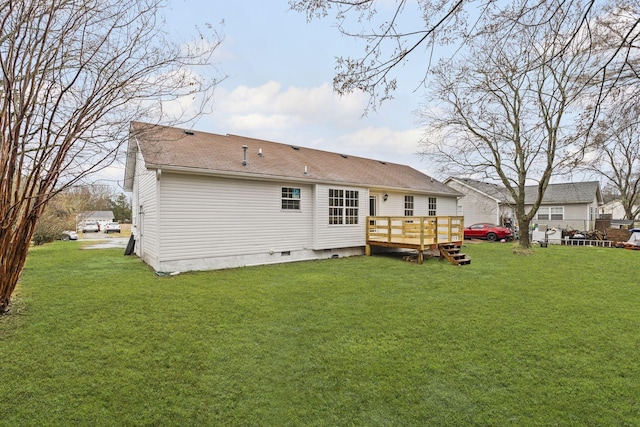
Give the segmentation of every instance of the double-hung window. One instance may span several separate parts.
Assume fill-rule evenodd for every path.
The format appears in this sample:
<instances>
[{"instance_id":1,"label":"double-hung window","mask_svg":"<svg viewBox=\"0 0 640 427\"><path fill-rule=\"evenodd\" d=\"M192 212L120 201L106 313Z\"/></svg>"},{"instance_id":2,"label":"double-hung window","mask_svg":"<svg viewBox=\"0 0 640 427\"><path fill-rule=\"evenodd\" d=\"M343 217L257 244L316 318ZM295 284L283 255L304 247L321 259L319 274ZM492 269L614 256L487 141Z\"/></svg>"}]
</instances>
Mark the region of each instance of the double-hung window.
<instances>
[{"instance_id":1,"label":"double-hung window","mask_svg":"<svg viewBox=\"0 0 640 427\"><path fill-rule=\"evenodd\" d=\"M281 204L283 210L300 210L300 188L282 187L282 206Z\"/></svg>"},{"instance_id":2,"label":"double-hung window","mask_svg":"<svg viewBox=\"0 0 640 427\"><path fill-rule=\"evenodd\" d=\"M564 207L560 206L561 207L539 207L537 214L537 220L541 221L550 220L564 220Z\"/></svg>"},{"instance_id":3,"label":"double-hung window","mask_svg":"<svg viewBox=\"0 0 640 427\"><path fill-rule=\"evenodd\" d=\"M429 197L428 200L428 216L436 216L437 214L437 198L435 197Z\"/></svg>"},{"instance_id":4,"label":"double-hung window","mask_svg":"<svg viewBox=\"0 0 640 427\"><path fill-rule=\"evenodd\" d=\"M413 216L414 214L414 196L412 195L405 195L404 198L404 216Z\"/></svg>"},{"instance_id":5,"label":"double-hung window","mask_svg":"<svg viewBox=\"0 0 640 427\"><path fill-rule=\"evenodd\" d=\"M329 189L329 225L343 225L358 224L359 204L359 192L356 190Z\"/></svg>"}]
</instances>

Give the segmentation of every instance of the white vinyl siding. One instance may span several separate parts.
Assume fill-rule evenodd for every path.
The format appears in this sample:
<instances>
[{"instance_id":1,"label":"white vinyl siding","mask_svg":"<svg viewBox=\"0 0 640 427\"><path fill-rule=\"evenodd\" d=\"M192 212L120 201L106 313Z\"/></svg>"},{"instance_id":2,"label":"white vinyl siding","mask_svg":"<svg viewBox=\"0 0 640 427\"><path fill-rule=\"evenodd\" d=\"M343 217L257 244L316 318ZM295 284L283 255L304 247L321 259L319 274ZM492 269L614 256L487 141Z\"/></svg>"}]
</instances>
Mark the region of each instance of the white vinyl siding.
<instances>
[{"instance_id":1,"label":"white vinyl siding","mask_svg":"<svg viewBox=\"0 0 640 427\"><path fill-rule=\"evenodd\" d=\"M457 216L457 198L453 197L437 196L437 216Z\"/></svg>"},{"instance_id":2,"label":"white vinyl siding","mask_svg":"<svg viewBox=\"0 0 640 427\"><path fill-rule=\"evenodd\" d=\"M132 224L135 228L134 232L136 240L135 253L151 266L155 268L158 262L159 254L158 217L157 192L158 192L156 176L156 172L147 170L144 165L143 159L138 152L137 156L135 176L135 182L132 200Z\"/></svg>"},{"instance_id":3,"label":"white vinyl siding","mask_svg":"<svg viewBox=\"0 0 640 427\"><path fill-rule=\"evenodd\" d=\"M464 218L465 225L469 225L477 223L487 223L498 224L500 219L499 205L497 200L452 180L447 183L448 186L464 194L457 202L461 207ZM449 213L442 207L443 198L439 198L438 215L454 215L457 213Z\"/></svg>"},{"instance_id":4,"label":"white vinyl siding","mask_svg":"<svg viewBox=\"0 0 640 427\"><path fill-rule=\"evenodd\" d=\"M311 185L296 185L300 190L300 210L282 210L282 187L290 187L281 183L163 173L161 202L162 212L160 232L162 242L161 261L250 255L256 253L294 251L310 246L312 238L312 202Z\"/></svg>"},{"instance_id":5,"label":"white vinyl siding","mask_svg":"<svg viewBox=\"0 0 640 427\"><path fill-rule=\"evenodd\" d=\"M316 207L315 208L313 248L317 250L336 248L344 248L360 246L364 246L366 234L365 229L365 221L367 213L367 209L362 207L367 205L369 194L366 188L339 188L335 186L316 185L315 198ZM357 224L343 224L338 226L330 224L329 213L330 215L329 196L329 189L335 190L358 191L358 199Z\"/></svg>"},{"instance_id":6,"label":"white vinyl siding","mask_svg":"<svg viewBox=\"0 0 640 427\"><path fill-rule=\"evenodd\" d=\"M425 195L414 195L414 207L415 205L414 214L416 216L455 216L457 211L456 198L452 197L437 196L437 197ZM436 215L429 215L429 198L436 198L437 202L437 208Z\"/></svg>"},{"instance_id":7,"label":"white vinyl siding","mask_svg":"<svg viewBox=\"0 0 640 427\"><path fill-rule=\"evenodd\" d=\"M457 216L457 198L449 196L432 196L421 194L413 194L413 216L428 216L429 208L429 197L437 197L437 215L442 216ZM405 193L394 193L388 192L388 200L384 201L383 196L379 194L378 198L379 216L406 216L405 205Z\"/></svg>"},{"instance_id":8,"label":"white vinyl siding","mask_svg":"<svg viewBox=\"0 0 640 427\"><path fill-rule=\"evenodd\" d=\"M590 204L584 203L579 203L575 204L569 204L561 206L541 206L538 211L534 223L541 225L545 225L550 228L571 229L586 231L592 230L595 221L590 220ZM563 219L550 219L546 220L539 217L540 213L544 214L549 212L549 207L554 208L561 208L563 212ZM525 207L525 211L529 211L532 206L527 204ZM559 216L559 209L557 209L555 213Z\"/></svg>"}]
</instances>

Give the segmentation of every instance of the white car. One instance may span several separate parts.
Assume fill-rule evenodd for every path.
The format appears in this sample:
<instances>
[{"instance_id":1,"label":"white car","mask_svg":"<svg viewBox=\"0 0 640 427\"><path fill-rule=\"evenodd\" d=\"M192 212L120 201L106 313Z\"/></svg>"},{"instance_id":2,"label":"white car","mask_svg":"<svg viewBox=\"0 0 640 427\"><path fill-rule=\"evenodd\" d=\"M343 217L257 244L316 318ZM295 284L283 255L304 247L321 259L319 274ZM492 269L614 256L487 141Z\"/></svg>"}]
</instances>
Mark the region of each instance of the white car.
<instances>
[{"instance_id":1,"label":"white car","mask_svg":"<svg viewBox=\"0 0 640 427\"><path fill-rule=\"evenodd\" d=\"M104 225L103 229L104 233L111 233L109 232L120 233L121 231L120 224L116 222L112 222Z\"/></svg>"},{"instance_id":2,"label":"white car","mask_svg":"<svg viewBox=\"0 0 640 427\"><path fill-rule=\"evenodd\" d=\"M62 232L61 235L60 239L64 241L75 240L79 239L78 238L77 232L69 230L66 230Z\"/></svg>"},{"instance_id":3,"label":"white car","mask_svg":"<svg viewBox=\"0 0 640 427\"><path fill-rule=\"evenodd\" d=\"M82 232L84 233L91 232L99 232L99 227L97 222L85 222L82 228Z\"/></svg>"}]
</instances>

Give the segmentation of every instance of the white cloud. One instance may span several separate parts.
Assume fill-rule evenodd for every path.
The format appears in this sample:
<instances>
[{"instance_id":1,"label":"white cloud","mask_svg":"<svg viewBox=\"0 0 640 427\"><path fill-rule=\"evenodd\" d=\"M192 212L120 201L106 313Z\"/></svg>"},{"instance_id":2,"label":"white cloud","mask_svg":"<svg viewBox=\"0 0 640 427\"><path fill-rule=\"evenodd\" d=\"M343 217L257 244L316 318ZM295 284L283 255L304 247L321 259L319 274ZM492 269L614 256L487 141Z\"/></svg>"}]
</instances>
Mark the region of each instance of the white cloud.
<instances>
[{"instance_id":1,"label":"white cloud","mask_svg":"<svg viewBox=\"0 0 640 427\"><path fill-rule=\"evenodd\" d=\"M416 168L424 166L417 155L422 130L417 128L393 129L393 112L373 114L365 118L361 117L367 102L366 96L356 94L342 98L335 94L328 83L313 87L284 87L279 82L270 81L257 87L242 85L229 90L222 87L216 90L214 114L200 118L195 128L200 130L223 134L227 133L311 147L319 149L410 165Z\"/></svg>"},{"instance_id":2,"label":"white cloud","mask_svg":"<svg viewBox=\"0 0 640 427\"><path fill-rule=\"evenodd\" d=\"M356 149L369 151L374 150L384 153L400 155L415 154L418 150L418 144L421 132L417 129L403 130L396 130L385 127L375 127L369 126L349 134L342 135L338 141L343 145Z\"/></svg>"},{"instance_id":3,"label":"white cloud","mask_svg":"<svg viewBox=\"0 0 640 427\"><path fill-rule=\"evenodd\" d=\"M226 120L232 130L225 133L239 133L235 129L241 130L251 135L258 135L262 132L269 132L267 133L280 132L285 133L295 125L295 117L279 114L269 114L254 113L250 114L233 115Z\"/></svg>"},{"instance_id":4,"label":"white cloud","mask_svg":"<svg viewBox=\"0 0 640 427\"><path fill-rule=\"evenodd\" d=\"M285 116L290 118L295 123L314 125L322 123L332 126L351 126L359 120L366 103L364 96L353 95L348 97L340 97L334 93L330 85L326 83L317 87L308 88L290 87L285 90L279 82L270 81L258 87L238 86L230 92L223 89L216 92L216 113L225 116L252 115L257 114L270 115L277 118Z\"/></svg>"}]
</instances>

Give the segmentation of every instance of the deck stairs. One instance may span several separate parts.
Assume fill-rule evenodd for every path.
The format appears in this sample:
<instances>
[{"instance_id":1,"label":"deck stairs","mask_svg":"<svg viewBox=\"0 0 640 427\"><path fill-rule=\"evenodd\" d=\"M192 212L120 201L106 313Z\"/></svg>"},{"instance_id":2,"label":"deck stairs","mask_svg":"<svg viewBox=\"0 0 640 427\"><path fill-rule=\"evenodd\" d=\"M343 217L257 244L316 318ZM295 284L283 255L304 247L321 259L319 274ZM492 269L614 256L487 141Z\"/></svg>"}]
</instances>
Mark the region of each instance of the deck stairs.
<instances>
[{"instance_id":1,"label":"deck stairs","mask_svg":"<svg viewBox=\"0 0 640 427\"><path fill-rule=\"evenodd\" d=\"M471 259L464 254L460 252L460 247L455 245L451 243L446 243L440 244L438 246L440 254L440 261L447 259L451 264L458 265L467 265L471 263Z\"/></svg>"}]
</instances>

